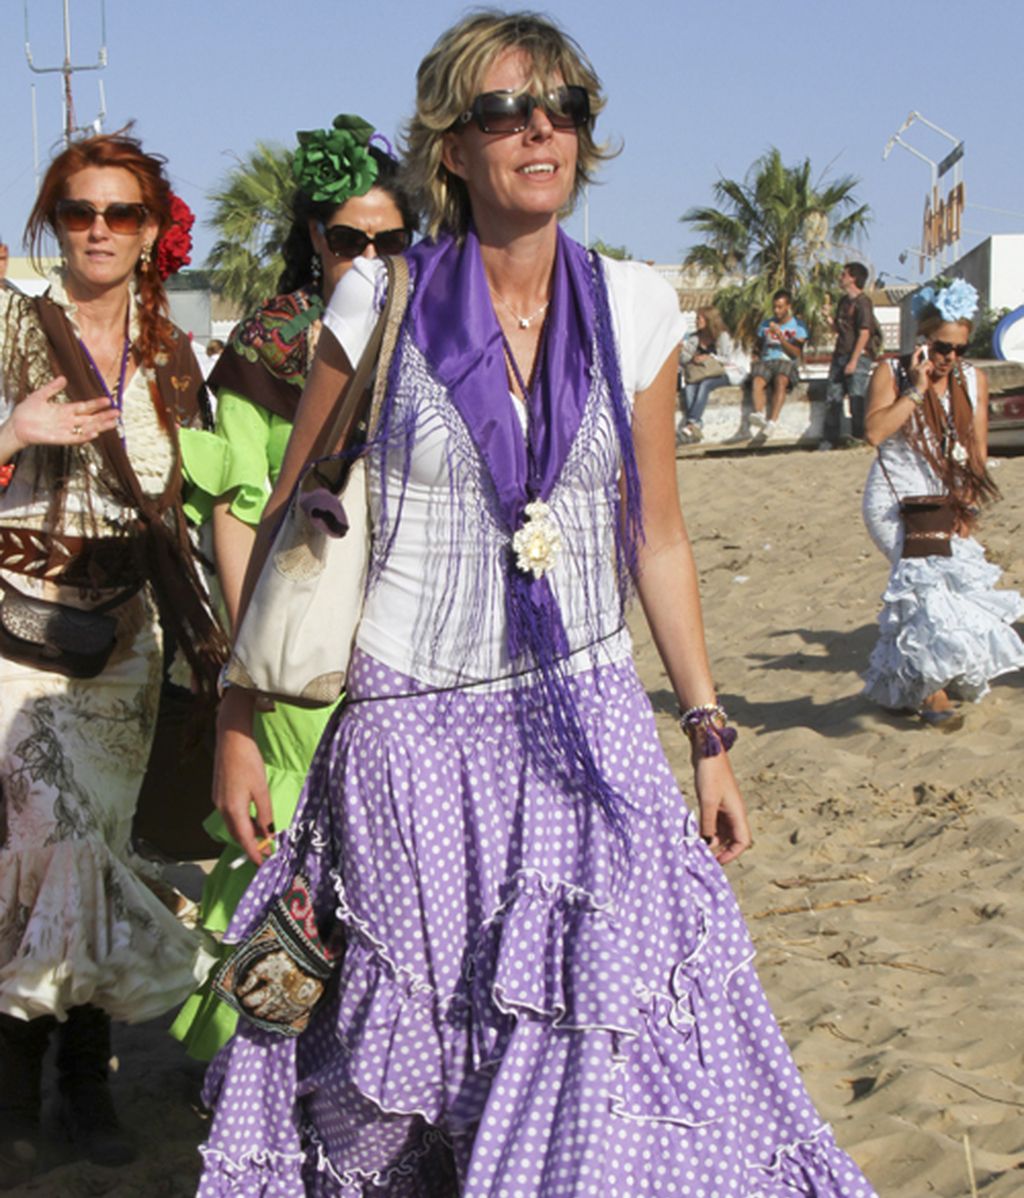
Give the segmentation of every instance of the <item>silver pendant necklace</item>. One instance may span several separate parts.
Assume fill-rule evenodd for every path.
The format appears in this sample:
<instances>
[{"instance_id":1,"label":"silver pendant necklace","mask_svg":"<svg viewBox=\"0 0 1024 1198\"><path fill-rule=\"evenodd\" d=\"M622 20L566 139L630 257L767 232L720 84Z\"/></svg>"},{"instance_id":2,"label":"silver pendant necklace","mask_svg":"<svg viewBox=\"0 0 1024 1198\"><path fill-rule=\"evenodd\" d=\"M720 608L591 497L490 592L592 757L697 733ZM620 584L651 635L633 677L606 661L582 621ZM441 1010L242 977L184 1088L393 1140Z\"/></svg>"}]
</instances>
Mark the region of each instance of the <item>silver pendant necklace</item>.
<instances>
[{"instance_id":1,"label":"silver pendant necklace","mask_svg":"<svg viewBox=\"0 0 1024 1198\"><path fill-rule=\"evenodd\" d=\"M547 311L550 301L546 301L534 312L528 316L524 316L515 311L509 303L498 293L492 288L491 293L506 309L516 321L519 328L525 330L530 328L533 323Z\"/></svg>"}]
</instances>

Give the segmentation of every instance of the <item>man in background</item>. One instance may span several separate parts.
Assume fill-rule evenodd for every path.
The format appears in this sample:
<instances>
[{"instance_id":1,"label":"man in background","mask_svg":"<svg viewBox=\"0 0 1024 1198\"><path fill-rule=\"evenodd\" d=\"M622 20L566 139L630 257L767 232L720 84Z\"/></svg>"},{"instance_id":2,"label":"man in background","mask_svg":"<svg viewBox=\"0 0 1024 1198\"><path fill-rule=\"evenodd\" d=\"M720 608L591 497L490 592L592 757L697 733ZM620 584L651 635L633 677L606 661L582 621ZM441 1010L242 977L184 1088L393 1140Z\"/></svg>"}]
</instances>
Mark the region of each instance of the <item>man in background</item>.
<instances>
[{"instance_id":1,"label":"man in background","mask_svg":"<svg viewBox=\"0 0 1024 1198\"><path fill-rule=\"evenodd\" d=\"M799 382L799 369L803 348L808 336L806 328L793 314L791 292L781 288L773 295L773 315L760 323L757 333L759 359L751 370L751 388L752 410L750 417L750 429L765 439L772 437L789 388ZM766 416L769 387L771 391L771 404Z\"/></svg>"},{"instance_id":2,"label":"man in background","mask_svg":"<svg viewBox=\"0 0 1024 1198\"><path fill-rule=\"evenodd\" d=\"M868 277L867 267L857 261L845 264L839 280L843 293L836 310L833 325L837 335L827 383L824 435L819 445L820 450L832 449L843 442L844 400L849 396L850 416L850 433L855 440L863 440L866 397L875 356L880 348L881 339L871 300L864 292Z\"/></svg>"}]
</instances>

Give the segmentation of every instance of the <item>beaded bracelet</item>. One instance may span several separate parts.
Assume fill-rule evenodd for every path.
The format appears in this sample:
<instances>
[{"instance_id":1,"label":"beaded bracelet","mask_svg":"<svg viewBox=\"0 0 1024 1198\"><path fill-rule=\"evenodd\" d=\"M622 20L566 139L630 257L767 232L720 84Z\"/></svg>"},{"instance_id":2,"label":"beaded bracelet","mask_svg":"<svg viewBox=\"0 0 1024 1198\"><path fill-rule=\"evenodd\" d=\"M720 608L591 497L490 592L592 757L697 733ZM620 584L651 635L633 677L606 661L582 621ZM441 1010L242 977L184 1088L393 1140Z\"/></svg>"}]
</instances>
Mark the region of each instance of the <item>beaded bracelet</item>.
<instances>
[{"instance_id":1,"label":"beaded bracelet","mask_svg":"<svg viewBox=\"0 0 1024 1198\"><path fill-rule=\"evenodd\" d=\"M919 407L923 405L925 397L917 387L909 387L900 394L899 398L910 398L915 405Z\"/></svg>"},{"instance_id":2,"label":"beaded bracelet","mask_svg":"<svg viewBox=\"0 0 1024 1198\"><path fill-rule=\"evenodd\" d=\"M716 704L693 706L679 715L679 725L690 741L694 751L702 757L712 757L728 751L736 741L738 734L736 730L728 725L728 718L724 708Z\"/></svg>"},{"instance_id":3,"label":"beaded bracelet","mask_svg":"<svg viewBox=\"0 0 1024 1198\"><path fill-rule=\"evenodd\" d=\"M15 468L14 463L9 463L0 467L0 491L5 490L9 486L14 474Z\"/></svg>"}]
</instances>

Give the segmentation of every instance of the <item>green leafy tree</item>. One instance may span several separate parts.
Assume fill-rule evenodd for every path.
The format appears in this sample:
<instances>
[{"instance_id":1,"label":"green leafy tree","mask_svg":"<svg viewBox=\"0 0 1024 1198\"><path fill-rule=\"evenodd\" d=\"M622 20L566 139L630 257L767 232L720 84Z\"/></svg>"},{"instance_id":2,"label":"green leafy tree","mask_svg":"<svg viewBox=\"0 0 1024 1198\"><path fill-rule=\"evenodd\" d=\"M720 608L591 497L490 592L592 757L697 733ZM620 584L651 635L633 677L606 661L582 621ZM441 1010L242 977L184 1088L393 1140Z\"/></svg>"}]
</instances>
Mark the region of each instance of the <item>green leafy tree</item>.
<instances>
[{"instance_id":1,"label":"green leafy tree","mask_svg":"<svg viewBox=\"0 0 1024 1198\"><path fill-rule=\"evenodd\" d=\"M996 327L1003 318L1011 312L1009 308L1003 307L998 309L982 308L975 318L971 337L967 349L967 356L971 358L990 359L994 356L994 350L992 342Z\"/></svg>"},{"instance_id":2,"label":"green leafy tree","mask_svg":"<svg viewBox=\"0 0 1024 1198\"><path fill-rule=\"evenodd\" d=\"M632 260L632 255L625 246L614 246L607 243L600 239L592 243L590 248L602 255L611 259L622 260Z\"/></svg>"},{"instance_id":3,"label":"green leafy tree","mask_svg":"<svg viewBox=\"0 0 1024 1198\"><path fill-rule=\"evenodd\" d=\"M859 203L854 193L860 181L852 176L814 180L809 158L792 167L784 165L779 150L774 147L753 163L743 181L721 178L712 189L716 206L691 207L680 219L703 239L688 252L683 264L701 268L717 279L740 273L746 281L725 287L716 295L716 303L730 328L747 344L752 343L758 322L770 311L772 293L781 288L789 289L813 339L825 329L824 308L837 287L843 253L862 235L871 217L868 205Z\"/></svg>"},{"instance_id":4,"label":"green leafy tree","mask_svg":"<svg viewBox=\"0 0 1024 1198\"><path fill-rule=\"evenodd\" d=\"M214 289L246 311L274 294L283 265L281 249L291 223L290 202L295 186L291 171L292 152L279 146L257 141L255 148L233 168L209 198L215 207L209 224L218 232L218 239L211 250L206 263Z\"/></svg>"}]
</instances>

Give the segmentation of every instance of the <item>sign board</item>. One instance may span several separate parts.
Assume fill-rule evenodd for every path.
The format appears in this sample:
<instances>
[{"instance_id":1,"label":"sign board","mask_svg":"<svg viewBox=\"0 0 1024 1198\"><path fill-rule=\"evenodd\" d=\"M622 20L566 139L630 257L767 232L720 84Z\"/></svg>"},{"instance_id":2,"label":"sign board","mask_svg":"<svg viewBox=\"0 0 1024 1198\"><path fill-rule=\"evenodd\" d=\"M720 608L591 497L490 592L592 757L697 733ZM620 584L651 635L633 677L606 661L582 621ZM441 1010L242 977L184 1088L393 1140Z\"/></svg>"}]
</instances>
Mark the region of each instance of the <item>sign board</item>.
<instances>
[{"instance_id":1,"label":"sign board","mask_svg":"<svg viewBox=\"0 0 1024 1198\"><path fill-rule=\"evenodd\" d=\"M961 182L953 186L944 200L940 198L938 187L933 187L931 195L926 199L921 247L923 252L920 269L925 269L925 258L935 258L941 250L954 245L960 240L963 211L965 206L965 185Z\"/></svg>"},{"instance_id":2,"label":"sign board","mask_svg":"<svg viewBox=\"0 0 1024 1198\"><path fill-rule=\"evenodd\" d=\"M962 139L938 165L937 170L937 177L941 178L958 162L964 157L964 143Z\"/></svg>"}]
</instances>

